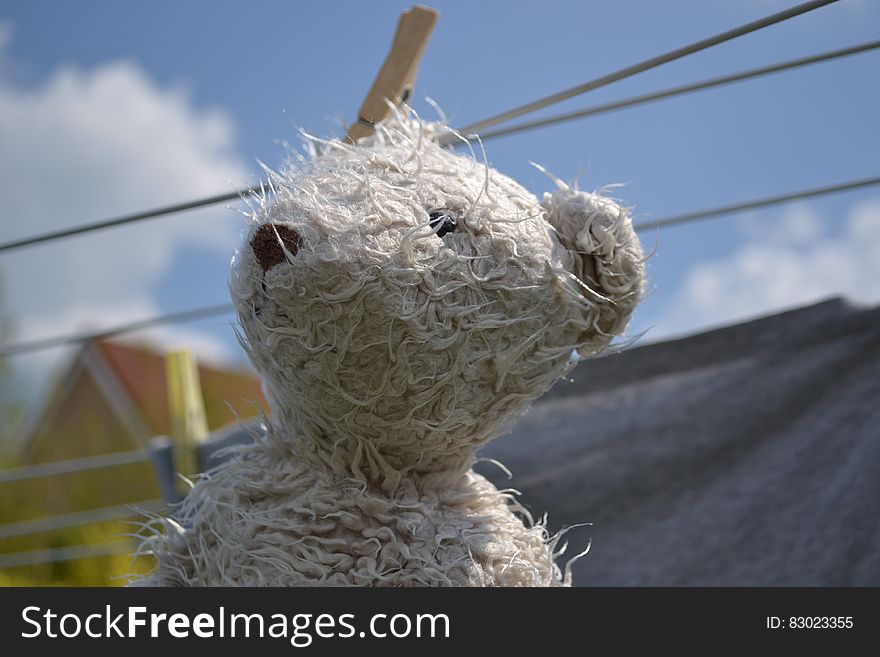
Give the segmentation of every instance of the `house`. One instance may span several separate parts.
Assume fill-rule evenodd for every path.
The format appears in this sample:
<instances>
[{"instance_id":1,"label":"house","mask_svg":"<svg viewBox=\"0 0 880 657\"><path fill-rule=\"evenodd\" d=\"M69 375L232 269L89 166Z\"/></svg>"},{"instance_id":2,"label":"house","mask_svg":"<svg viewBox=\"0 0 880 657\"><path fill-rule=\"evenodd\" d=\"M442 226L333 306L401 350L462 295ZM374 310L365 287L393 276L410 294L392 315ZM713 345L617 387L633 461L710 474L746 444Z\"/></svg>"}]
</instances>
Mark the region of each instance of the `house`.
<instances>
[{"instance_id":1,"label":"house","mask_svg":"<svg viewBox=\"0 0 880 657\"><path fill-rule=\"evenodd\" d=\"M170 429L164 354L145 346L106 340L85 343L59 382L24 445L22 464L43 463L146 448L151 437L168 434ZM161 497L153 468L148 460L101 470L53 477L41 482L47 513L54 514L98 506L136 502ZM214 430L242 419L252 418L267 408L257 376L247 371L221 368L200 364L198 368L209 429Z\"/></svg>"}]
</instances>

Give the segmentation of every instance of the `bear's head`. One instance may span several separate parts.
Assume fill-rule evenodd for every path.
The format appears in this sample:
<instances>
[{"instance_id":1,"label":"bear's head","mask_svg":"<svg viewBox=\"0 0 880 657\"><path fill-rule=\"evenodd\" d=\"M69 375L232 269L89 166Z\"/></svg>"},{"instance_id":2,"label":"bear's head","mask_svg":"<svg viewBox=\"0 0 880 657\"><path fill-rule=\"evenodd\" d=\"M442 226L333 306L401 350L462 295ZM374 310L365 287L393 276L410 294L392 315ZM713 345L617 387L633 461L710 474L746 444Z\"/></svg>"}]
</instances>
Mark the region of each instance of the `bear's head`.
<instances>
[{"instance_id":1,"label":"bear's head","mask_svg":"<svg viewBox=\"0 0 880 657\"><path fill-rule=\"evenodd\" d=\"M574 364L573 351L589 356L622 331L641 293L643 273L641 250L624 209L605 197L561 188L541 201L517 183L474 158L440 146L437 139L447 128L398 115L378 126L374 135L354 145L335 140L318 143L319 153L273 177L273 191L253 213L233 263L230 287L240 318L243 343L273 396L275 420L299 457L316 459L341 474L395 486L403 475L463 471L472 463L475 449L500 433ZM626 256L624 272L610 270L615 249Z\"/></svg>"}]
</instances>

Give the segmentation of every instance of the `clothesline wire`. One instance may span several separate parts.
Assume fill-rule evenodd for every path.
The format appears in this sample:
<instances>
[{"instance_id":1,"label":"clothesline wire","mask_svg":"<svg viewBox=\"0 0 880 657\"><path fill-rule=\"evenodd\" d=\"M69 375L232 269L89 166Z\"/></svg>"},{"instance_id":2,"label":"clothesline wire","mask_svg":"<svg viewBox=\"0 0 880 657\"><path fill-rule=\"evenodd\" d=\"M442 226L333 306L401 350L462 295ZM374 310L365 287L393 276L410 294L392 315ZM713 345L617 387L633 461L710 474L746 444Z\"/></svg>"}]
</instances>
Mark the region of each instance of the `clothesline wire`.
<instances>
[{"instance_id":1,"label":"clothesline wire","mask_svg":"<svg viewBox=\"0 0 880 657\"><path fill-rule=\"evenodd\" d=\"M725 85L755 78L870 51L880 48L880 39L854 46L756 68L725 75L690 84L673 87L655 92L636 96L591 107L518 124L481 133L479 138L484 142L492 139L591 116L618 110Z\"/></svg>"},{"instance_id":2,"label":"clothesline wire","mask_svg":"<svg viewBox=\"0 0 880 657\"><path fill-rule=\"evenodd\" d=\"M249 195L259 192L260 186L257 186L186 202L121 216L111 219L45 233L0 244L0 252L7 251L96 231L120 226L225 202L238 200Z\"/></svg>"},{"instance_id":3,"label":"clothesline wire","mask_svg":"<svg viewBox=\"0 0 880 657\"><path fill-rule=\"evenodd\" d=\"M74 345L121 335L166 324L188 322L231 313L234 309L232 305L227 303L159 316L121 325L102 331L49 338L40 340L0 346L0 358L44 350L57 347ZM744 202L665 217L655 220L646 220L635 225L636 231L643 231L698 221L749 210L762 208L794 201L864 188L880 184L880 175L833 185L823 186L775 196L765 197Z\"/></svg>"},{"instance_id":4,"label":"clothesline wire","mask_svg":"<svg viewBox=\"0 0 880 657\"><path fill-rule=\"evenodd\" d=\"M231 312L233 308L232 303L226 303L158 316L120 325L101 331L55 337L39 340L26 342L0 347L0 358L44 350L57 347L73 345L114 337L162 325L193 321L217 316Z\"/></svg>"},{"instance_id":5,"label":"clothesline wire","mask_svg":"<svg viewBox=\"0 0 880 657\"><path fill-rule=\"evenodd\" d=\"M880 176L876 176L833 185L817 187L786 194L761 198L739 203L670 216L656 220L645 220L634 225L635 231L642 231L700 221L724 215L732 214L787 203L797 200L801 200L874 186L880 184Z\"/></svg>"},{"instance_id":6,"label":"clothesline wire","mask_svg":"<svg viewBox=\"0 0 880 657\"><path fill-rule=\"evenodd\" d=\"M611 73L586 83L492 117L458 130L458 134L469 134L550 105L650 69L708 48L809 12L840 0L813 0L717 35ZM177 204L170 205L100 221L0 243L0 253L38 244L161 217L176 213L240 199L260 191L263 185L259 184L231 192ZM499 136L493 134L486 137Z\"/></svg>"},{"instance_id":7,"label":"clothesline wire","mask_svg":"<svg viewBox=\"0 0 880 657\"><path fill-rule=\"evenodd\" d=\"M699 41L610 73L582 84L556 93L477 122L463 128L459 131L466 136L533 112L633 76L659 66L801 15L833 3L839 0L813 0Z\"/></svg>"}]
</instances>

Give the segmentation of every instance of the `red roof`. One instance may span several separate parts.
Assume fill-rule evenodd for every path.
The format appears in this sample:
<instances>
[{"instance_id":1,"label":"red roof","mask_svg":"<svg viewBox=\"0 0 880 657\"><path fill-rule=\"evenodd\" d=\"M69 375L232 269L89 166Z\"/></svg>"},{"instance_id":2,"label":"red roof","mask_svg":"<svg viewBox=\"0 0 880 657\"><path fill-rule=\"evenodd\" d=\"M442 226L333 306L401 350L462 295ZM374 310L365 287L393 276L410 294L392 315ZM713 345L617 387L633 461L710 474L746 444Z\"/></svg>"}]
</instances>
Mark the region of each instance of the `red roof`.
<instances>
[{"instance_id":1,"label":"red roof","mask_svg":"<svg viewBox=\"0 0 880 657\"><path fill-rule=\"evenodd\" d=\"M167 401L167 387L165 369L165 355L145 347L102 340L94 345L133 403L142 414L151 431L157 434L169 434L170 424ZM209 428L213 430L236 420L236 414L242 419L256 416L260 409L269 410L261 391L259 380L255 374L243 370L225 369L199 364L198 368Z\"/></svg>"}]
</instances>

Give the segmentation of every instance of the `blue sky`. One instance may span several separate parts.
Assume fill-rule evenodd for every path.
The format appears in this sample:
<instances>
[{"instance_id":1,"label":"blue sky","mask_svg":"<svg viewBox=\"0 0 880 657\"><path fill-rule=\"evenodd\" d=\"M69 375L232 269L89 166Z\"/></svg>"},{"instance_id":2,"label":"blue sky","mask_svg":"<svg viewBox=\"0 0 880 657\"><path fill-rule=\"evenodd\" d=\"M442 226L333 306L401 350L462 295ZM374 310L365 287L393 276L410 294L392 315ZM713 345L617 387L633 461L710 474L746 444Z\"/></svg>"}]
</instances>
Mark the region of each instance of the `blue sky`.
<instances>
[{"instance_id":1,"label":"blue sky","mask_svg":"<svg viewBox=\"0 0 880 657\"><path fill-rule=\"evenodd\" d=\"M5 202L0 241L232 189L259 180L258 159L277 167L285 157L283 142L297 143L297 127L319 135L337 134L352 119L386 55L399 14L410 2L177 2L123 3L92 0L86 3L0 2L0 195ZM550 183L527 163L531 159L586 189L626 182L616 193L644 219L879 174L880 51L488 142L490 162L540 195ZM421 115L434 116L424 97L436 99L456 126L466 124L793 5L773 0L711 1L437 2L441 17L421 65L414 105ZM866 304L880 301L880 187L642 235L648 249L657 249L650 263L651 291L631 327L647 341L699 330L842 293ZM226 301L227 268L242 216L222 206L0 256L5 303L21 341L104 327L152 315ZM880 38L880 5L862 0L844 1L543 111L549 114ZM190 344L205 359L243 361L225 318L143 333L161 345ZM22 390L39 390L70 352L58 350L15 360Z\"/></svg>"}]
</instances>

